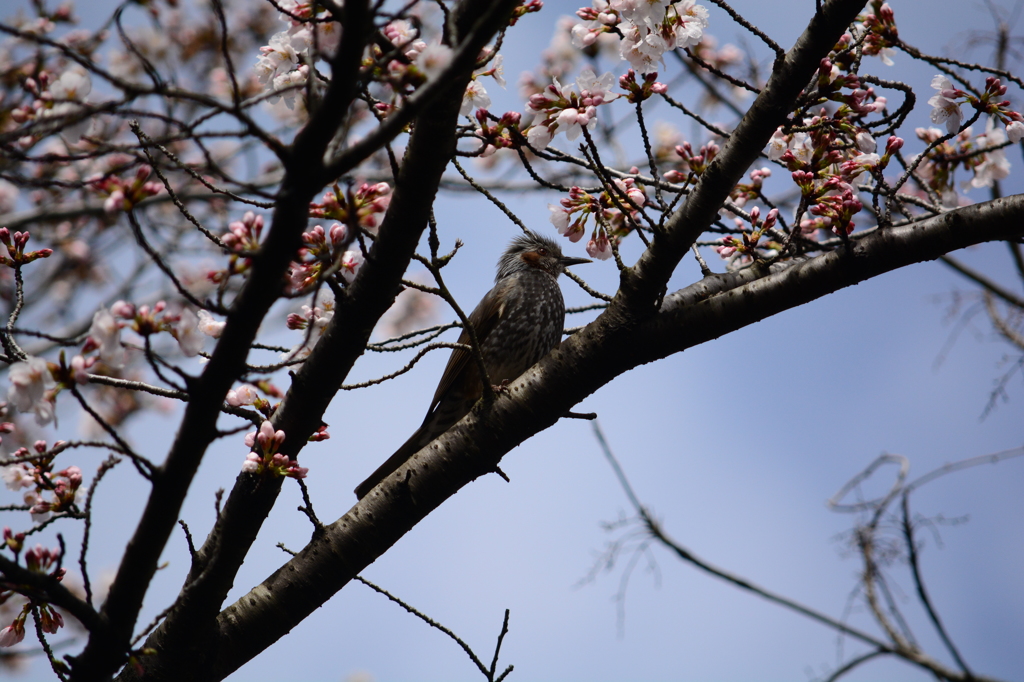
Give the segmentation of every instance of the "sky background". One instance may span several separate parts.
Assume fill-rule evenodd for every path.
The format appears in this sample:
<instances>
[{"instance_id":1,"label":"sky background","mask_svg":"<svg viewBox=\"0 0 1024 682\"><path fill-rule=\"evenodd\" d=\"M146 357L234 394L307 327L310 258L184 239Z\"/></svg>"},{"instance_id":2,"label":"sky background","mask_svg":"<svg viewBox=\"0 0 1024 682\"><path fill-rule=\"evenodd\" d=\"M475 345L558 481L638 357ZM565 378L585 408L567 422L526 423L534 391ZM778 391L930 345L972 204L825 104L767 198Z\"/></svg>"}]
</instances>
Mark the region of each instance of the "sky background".
<instances>
[{"instance_id":1,"label":"sky background","mask_svg":"<svg viewBox=\"0 0 1024 682\"><path fill-rule=\"evenodd\" d=\"M838 618L845 613L861 566L844 541L855 517L829 511L824 502L882 452L908 456L913 478L953 461L1021 446L1024 387L1018 377L1009 385L1010 398L982 417L998 377L1008 369L1008 348L993 337L983 315L948 314L954 293L971 289L943 264L927 263L890 273L626 374L583 401L576 410L594 412L637 493L674 539L711 563ZM506 607L512 615L498 667L516 666L509 680L716 680L812 680L862 648L807 620L706 576L656 547L636 565L621 613L617 602L625 561L585 582L605 544L622 536L602 529L630 508L587 423L566 419L507 454L502 466L512 483L491 475L469 484L362 574L458 633L485 661L490 659ZM1024 557L1024 457L938 479L913 495L913 508L920 515L968 521L922 534L924 575L939 612L975 673L1020 680L1024 665ZM295 680L462 681L480 676L456 644L361 584L354 583L230 679L251 682ZM434 352L409 373L372 391L338 395L325 417L333 437L302 452L312 499L321 520L335 520L355 502L351 490L418 427L446 358ZM467 244L445 272L449 285L467 310L490 288L495 260L517 229L484 200L462 195L443 199L436 210L445 247L459 237ZM988 60L990 49L965 52L973 31L990 31L994 22L979 2L899 2L892 2L902 38L924 50ZM126 466L105 479L99 498L90 565L114 570L146 490ZM286 560L276 543L299 550L310 536L296 485L287 485L236 581L231 603ZM199 539L213 523L213 494L231 486L247 451L240 438L220 443L208 453L182 516ZM556 16L573 13L577 4L551 1L510 33L504 48L509 89L491 110L519 109L514 82L548 44ZM736 1L733 6L787 49L810 18L814 0ZM140 621L147 622L174 598L188 565L184 539L173 536ZM900 56L890 70L870 60L869 72L910 83L920 98L907 128L928 125L931 71ZM149 415L133 424L128 434L153 455L167 450L177 420ZM949 662L914 604L912 583L898 567L892 573L923 649ZM898 661L877 661L844 679L925 681L929 676ZM982 246L955 255L978 268L1009 277L1011 265L1004 246ZM512 195L513 208L526 223L552 235L546 204L557 197ZM592 285L610 293L617 282L612 262L575 267ZM393 372L396 360L368 354L358 362L350 382ZM710 31L723 43L737 40L722 11L712 8ZM680 265L671 290L700 278L691 258ZM1020 152L1008 150L1015 171L1005 191L1020 191ZM565 279L567 305L588 303L588 296ZM34 664L18 680L52 679L44 665ZM858 601L849 622L875 632ZM887 467L877 475L878 489L888 486L894 471ZM627 263L640 254L634 239L623 246ZM582 256L582 242L565 250Z\"/></svg>"}]
</instances>

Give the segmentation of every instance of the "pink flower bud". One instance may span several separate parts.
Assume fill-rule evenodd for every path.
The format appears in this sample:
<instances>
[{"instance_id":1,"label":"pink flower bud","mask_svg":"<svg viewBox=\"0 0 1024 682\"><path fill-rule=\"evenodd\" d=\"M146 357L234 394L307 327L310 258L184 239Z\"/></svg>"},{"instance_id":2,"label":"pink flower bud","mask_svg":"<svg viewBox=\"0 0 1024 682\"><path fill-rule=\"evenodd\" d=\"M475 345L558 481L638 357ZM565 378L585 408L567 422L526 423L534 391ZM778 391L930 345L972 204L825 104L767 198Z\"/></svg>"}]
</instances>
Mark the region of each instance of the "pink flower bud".
<instances>
[{"instance_id":1,"label":"pink flower bud","mask_svg":"<svg viewBox=\"0 0 1024 682\"><path fill-rule=\"evenodd\" d=\"M136 314L136 309L134 305L123 300L119 300L112 305L110 309L111 313L116 317L119 317L123 319L133 319Z\"/></svg>"}]
</instances>

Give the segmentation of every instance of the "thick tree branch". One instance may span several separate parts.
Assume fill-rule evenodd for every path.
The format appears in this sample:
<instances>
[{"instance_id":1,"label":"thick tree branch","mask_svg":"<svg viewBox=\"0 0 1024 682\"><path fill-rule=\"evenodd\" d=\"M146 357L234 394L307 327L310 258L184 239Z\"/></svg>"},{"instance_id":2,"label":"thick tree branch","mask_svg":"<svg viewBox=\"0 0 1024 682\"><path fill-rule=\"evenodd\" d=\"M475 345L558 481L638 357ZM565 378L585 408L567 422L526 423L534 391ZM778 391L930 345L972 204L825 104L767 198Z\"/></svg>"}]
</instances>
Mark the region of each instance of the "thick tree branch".
<instances>
[{"instance_id":1,"label":"thick tree branch","mask_svg":"<svg viewBox=\"0 0 1024 682\"><path fill-rule=\"evenodd\" d=\"M455 129L463 92L473 71L470 61L456 77L448 81L440 96L425 108L416 123L387 214L357 280L336 301L334 317L308 359L294 375L288 394L271 421L288 435L281 452L295 457L320 424L322 415L354 363L361 354L378 319L389 308L400 289L399 284L427 222L442 174L455 149ZM277 639L252 639L241 647L242 656L224 671L196 665L197 656L213 656L219 644L208 632L240 566L279 493L282 480L260 479L241 473L210 536L197 553L197 559L186 582L182 603L148 639L145 647L176 652L175 657L148 657L144 679L220 679ZM515 2L505 0L503 13L495 11L495 4L482 7L467 2L456 13L456 28L465 49L475 56L504 24ZM137 679L133 670L125 669L120 679ZM177 655L182 650L191 652L189 656Z\"/></svg>"},{"instance_id":2,"label":"thick tree branch","mask_svg":"<svg viewBox=\"0 0 1024 682\"><path fill-rule=\"evenodd\" d=\"M676 267L697 239L713 222L731 190L755 161L775 130L786 121L794 103L818 68L823 57L827 55L865 4L864 0L830 0L812 19L793 47L777 65L767 83L732 133L720 152L681 206L667 221L664 229L656 233L652 245L623 279L619 294L624 305L613 306L619 313L628 306L631 314L653 313L657 302Z\"/></svg>"},{"instance_id":3,"label":"thick tree branch","mask_svg":"<svg viewBox=\"0 0 1024 682\"><path fill-rule=\"evenodd\" d=\"M31 570L20 565L5 556L0 556L0 584L17 585L20 593L35 593L41 596L42 600L62 608L79 620L89 632L102 633L106 631L108 625L90 605L67 589L63 584L52 575Z\"/></svg>"},{"instance_id":4,"label":"thick tree branch","mask_svg":"<svg viewBox=\"0 0 1024 682\"><path fill-rule=\"evenodd\" d=\"M285 158L286 171L269 232L258 254L253 259L250 274L227 316L227 323L202 376L190 381L191 398L166 461L154 474L152 492L133 536L128 545L101 613L112 625L106 637L92 636L81 654L72 658L72 680L92 681L109 677L125 662L139 611L194 475L208 446L217 435L216 422L226 392L245 369L245 360L264 316L279 296L287 266L301 244L301 234L308 222L308 204L320 187L312 181L322 173L324 152L354 95L354 81L340 78L328 88L323 101L344 107L321 106L307 126L319 132L318 136L300 133ZM346 56L359 60L368 31L361 30L370 19L366 1L346 3L345 40L358 43L354 46L339 46L335 67L350 66L340 61Z\"/></svg>"},{"instance_id":5,"label":"thick tree branch","mask_svg":"<svg viewBox=\"0 0 1024 682\"><path fill-rule=\"evenodd\" d=\"M487 410L481 403L466 418L412 458L272 576L221 614L219 638L226 643L223 655L231 657L231 649L253 637L280 636L336 592L452 494L476 477L494 470L503 455L530 436L550 426L577 403L616 376L635 367L704 342L883 273L977 243L1015 238L1024 233L1024 196L1015 196L958 210L902 228L880 230L858 241L851 252L828 253L743 284L744 277L732 278L729 286L707 297L709 289L701 282L668 298L660 314L625 334L604 334L593 324L576 334L508 387Z\"/></svg>"}]
</instances>

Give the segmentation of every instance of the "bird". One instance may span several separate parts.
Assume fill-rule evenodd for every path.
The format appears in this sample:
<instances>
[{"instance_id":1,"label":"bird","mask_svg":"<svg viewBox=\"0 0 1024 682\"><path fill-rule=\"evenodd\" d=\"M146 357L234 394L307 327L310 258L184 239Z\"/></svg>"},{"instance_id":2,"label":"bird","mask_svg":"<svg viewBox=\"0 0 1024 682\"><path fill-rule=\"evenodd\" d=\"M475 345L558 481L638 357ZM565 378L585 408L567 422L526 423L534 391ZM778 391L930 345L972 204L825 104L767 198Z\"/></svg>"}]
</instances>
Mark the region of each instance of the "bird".
<instances>
[{"instance_id":1,"label":"bird","mask_svg":"<svg viewBox=\"0 0 1024 682\"><path fill-rule=\"evenodd\" d=\"M468 318L477 338L485 369L491 384L501 386L517 378L560 343L564 325L565 305L557 279L568 266L592 262L588 259L563 256L559 244L546 237L525 229L524 234L513 239L498 261L494 287L484 296ZM470 350L453 349L422 424L402 446L354 490L357 498L362 499L378 484L404 464L413 455L464 417L484 393L478 366ZM470 333L464 328L458 340L458 344L471 345Z\"/></svg>"}]
</instances>

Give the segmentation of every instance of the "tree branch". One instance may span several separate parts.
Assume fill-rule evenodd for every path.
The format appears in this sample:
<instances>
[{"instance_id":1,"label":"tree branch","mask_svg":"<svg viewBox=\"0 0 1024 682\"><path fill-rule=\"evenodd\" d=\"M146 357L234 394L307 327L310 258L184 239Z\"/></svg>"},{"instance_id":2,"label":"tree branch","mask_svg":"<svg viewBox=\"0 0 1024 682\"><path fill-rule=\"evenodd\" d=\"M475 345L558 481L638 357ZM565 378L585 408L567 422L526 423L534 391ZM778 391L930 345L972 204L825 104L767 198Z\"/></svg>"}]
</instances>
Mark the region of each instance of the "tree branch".
<instances>
[{"instance_id":1,"label":"tree branch","mask_svg":"<svg viewBox=\"0 0 1024 682\"><path fill-rule=\"evenodd\" d=\"M222 660L235 661L237 649L255 638L279 637L351 580L440 504L468 482L493 470L506 452L551 424L589 394L629 369L713 339L763 319L886 272L980 242L1005 240L1024 234L1024 196L1015 196L958 210L905 227L880 230L854 243L849 252L828 253L759 277L753 270L744 275L716 277L714 282L702 281L668 298L657 317L624 332L598 321L578 332L513 383L487 410L481 403L468 416L412 458L274 574L221 614L218 638L223 645Z\"/></svg>"}]
</instances>

